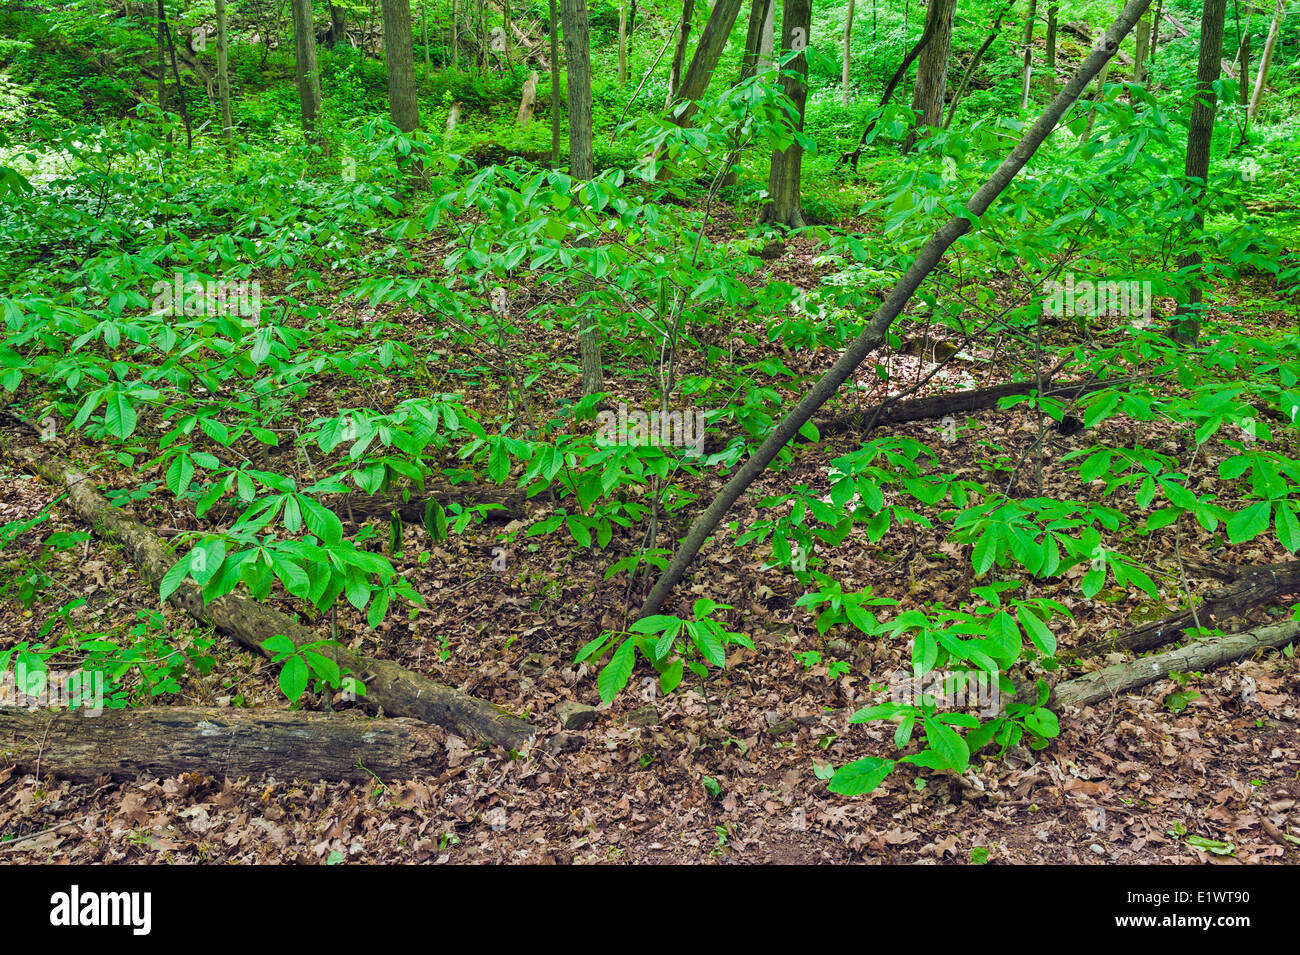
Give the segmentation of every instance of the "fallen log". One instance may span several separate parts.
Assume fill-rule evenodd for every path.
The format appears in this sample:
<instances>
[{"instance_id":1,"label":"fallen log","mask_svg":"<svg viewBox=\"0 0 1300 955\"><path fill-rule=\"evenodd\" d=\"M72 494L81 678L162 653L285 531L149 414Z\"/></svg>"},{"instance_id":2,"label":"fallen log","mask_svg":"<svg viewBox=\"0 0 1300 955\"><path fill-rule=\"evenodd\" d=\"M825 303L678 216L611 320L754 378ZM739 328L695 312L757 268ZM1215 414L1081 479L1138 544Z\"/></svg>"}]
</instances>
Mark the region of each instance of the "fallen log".
<instances>
[{"instance_id":1,"label":"fallen log","mask_svg":"<svg viewBox=\"0 0 1300 955\"><path fill-rule=\"evenodd\" d=\"M20 772L52 775L83 783L105 777L126 781L147 773L163 779L191 772L214 776L338 781L404 778L433 775L447 768L446 735L440 728L409 719L370 719L356 713L338 714L282 710L163 707L99 711L0 708L0 764L15 765Z\"/></svg>"},{"instance_id":2,"label":"fallen log","mask_svg":"<svg viewBox=\"0 0 1300 955\"><path fill-rule=\"evenodd\" d=\"M1229 587L1211 593L1197 606L1132 629L1114 637L1097 640L1080 646L1071 651L1076 658L1111 652L1138 653L1164 646L1181 638L1185 630L1196 625L1209 626L1216 621L1237 616L1276 597L1300 593L1300 560L1243 569Z\"/></svg>"},{"instance_id":3,"label":"fallen log","mask_svg":"<svg viewBox=\"0 0 1300 955\"><path fill-rule=\"evenodd\" d=\"M1171 672L1202 671L1245 657L1261 649L1283 646L1300 636L1300 620L1291 620L1211 640L1199 641L1178 649L1117 665L1059 684L1054 688L1049 706L1084 706L1144 686L1168 676Z\"/></svg>"},{"instance_id":4,"label":"fallen log","mask_svg":"<svg viewBox=\"0 0 1300 955\"><path fill-rule=\"evenodd\" d=\"M463 692L439 685L390 661L369 657L344 647L332 647L330 653L341 668L348 668L366 687L365 703L383 708L386 715L416 718L442 727L470 740L519 749L529 744L537 729L527 722ZM94 487L88 475L53 456L29 447L17 445L0 432L0 450L19 465L67 489L69 506L101 537L118 541L148 584L157 592L162 576L177 562L160 537L120 509L112 506ZM231 593L204 604L200 587L188 579L168 599L170 603L228 635L250 650L265 654L262 643L281 633L298 646L318 641L319 635L289 616L246 597Z\"/></svg>"},{"instance_id":5,"label":"fallen log","mask_svg":"<svg viewBox=\"0 0 1300 955\"><path fill-rule=\"evenodd\" d=\"M1035 381L1023 381L893 403L887 402L862 411L856 411L818 419L814 423L822 436L861 429L874 420L876 425L935 419L995 407L1002 398L1030 393L1038 388ZM1048 384L1044 391L1045 396L1069 401L1097 391L1130 383L1135 379L1115 379L1109 380L1087 379Z\"/></svg>"}]
</instances>

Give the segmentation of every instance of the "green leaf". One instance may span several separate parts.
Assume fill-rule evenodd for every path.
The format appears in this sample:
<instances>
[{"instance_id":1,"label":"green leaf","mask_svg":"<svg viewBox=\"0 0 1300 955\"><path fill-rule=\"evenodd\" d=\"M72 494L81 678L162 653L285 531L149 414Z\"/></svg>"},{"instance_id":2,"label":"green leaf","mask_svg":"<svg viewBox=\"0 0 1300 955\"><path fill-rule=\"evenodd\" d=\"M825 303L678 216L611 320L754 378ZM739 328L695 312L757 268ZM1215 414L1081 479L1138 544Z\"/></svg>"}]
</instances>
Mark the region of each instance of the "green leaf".
<instances>
[{"instance_id":1,"label":"green leaf","mask_svg":"<svg viewBox=\"0 0 1300 955\"><path fill-rule=\"evenodd\" d=\"M189 573L190 563L188 554L172 566L164 575L160 584L160 598L165 601L177 590Z\"/></svg>"},{"instance_id":2,"label":"green leaf","mask_svg":"<svg viewBox=\"0 0 1300 955\"><path fill-rule=\"evenodd\" d=\"M602 670L598 677L597 684L602 701L609 704L625 686L630 678L634 666L635 646L632 638L626 638L614 653L610 661Z\"/></svg>"},{"instance_id":3,"label":"green leaf","mask_svg":"<svg viewBox=\"0 0 1300 955\"><path fill-rule=\"evenodd\" d=\"M281 670L278 683L288 699L292 702L296 702L302 695L306 688L309 677L309 668L301 656L296 654L287 658Z\"/></svg>"},{"instance_id":4,"label":"green leaf","mask_svg":"<svg viewBox=\"0 0 1300 955\"><path fill-rule=\"evenodd\" d=\"M1057 647L1057 641L1051 630L1031 611L1022 606L1017 608L1017 619L1035 647L1044 655L1050 657L1055 655Z\"/></svg>"},{"instance_id":5,"label":"green leaf","mask_svg":"<svg viewBox=\"0 0 1300 955\"><path fill-rule=\"evenodd\" d=\"M1259 501L1235 515L1227 523L1227 530L1230 543L1237 544L1253 539L1268 528L1271 510L1271 501Z\"/></svg>"},{"instance_id":6,"label":"green leaf","mask_svg":"<svg viewBox=\"0 0 1300 955\"><path fill-rule=\"evenodd\" d=\"M962 736L933 717L926 715L923 719L928 744L944 761L945 767L959 773L965 771L969 764L969 750Z\"/></svg>"},{"instance_id":7,"label":"green leaf","mask_svg":"<svg viewBox=\"0 0 1300 955\"><path fill-rule=\"evenodd\" d=\"M879 786L895 767L894 760L876 757L868 757L848 764L837 770L828 783L828 790L841 795L854 796L869 793Z\"/></svg>"}]
</instances>

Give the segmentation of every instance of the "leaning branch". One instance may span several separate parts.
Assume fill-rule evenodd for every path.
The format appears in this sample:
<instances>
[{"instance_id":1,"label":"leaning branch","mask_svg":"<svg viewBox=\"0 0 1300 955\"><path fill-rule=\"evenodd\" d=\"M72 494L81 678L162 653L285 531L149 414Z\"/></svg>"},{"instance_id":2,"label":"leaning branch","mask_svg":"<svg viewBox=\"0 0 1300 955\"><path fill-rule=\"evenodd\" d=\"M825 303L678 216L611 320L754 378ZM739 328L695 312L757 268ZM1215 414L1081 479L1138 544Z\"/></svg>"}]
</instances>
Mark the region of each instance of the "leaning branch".
<instances>
[{"instance_id":1,"label":"leaning branch","mask_svg":"<svg viewBox=\"0 0 1300 955\"><path fill-rule=\"evenodd\" d=\"M1065 86L985 184L969 199L960 214L954 216L931 237L859 335L805 397L777 425L765 441L692 524L668 567L663 571L640 611L641 618L656 613L713 531L740 496L796 434L836 392L866 357L883 345L890 326L951 245L968 232L1052 132L1061 118L1111 57L1152 0L1129 0L1123 11Z\"/></svg>"}]
</instances>

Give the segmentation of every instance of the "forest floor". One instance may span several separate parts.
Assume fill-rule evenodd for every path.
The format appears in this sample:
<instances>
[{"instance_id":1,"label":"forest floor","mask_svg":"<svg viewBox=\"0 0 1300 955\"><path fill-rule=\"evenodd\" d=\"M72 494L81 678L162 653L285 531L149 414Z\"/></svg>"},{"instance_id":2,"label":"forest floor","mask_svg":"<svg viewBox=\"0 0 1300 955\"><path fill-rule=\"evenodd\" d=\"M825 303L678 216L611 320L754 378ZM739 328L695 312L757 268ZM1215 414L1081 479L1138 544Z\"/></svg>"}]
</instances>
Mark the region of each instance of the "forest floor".
<instances>
[{"instance_id":1,"label":"forest floor","mask_svg":"<svg viewBox=\"0 0 1300 955\"><path fill-rule=\"evenodd\" d=\"M756 650L732 649L725 672L661 698L643 673L584 730L563 732L555 708L568 701L598 704L594 671L572 663L576 650L607 628L622 629L641 601L622 575L604 581L605 568L637 547L640 538L621 532L606 550L583 551L558 534L525 539L521 531L552 509L538 498L511 525L479 525L439 543L412 525L397 565L425 598L428 609L409 616L395 611L374 631L345 603L337 616L343 641L531 718L542 730L524 754L476 750L448 734L446 770L435 777L358 784L226 779L216 758L209 775L90 784L61 782L54 767L33 775L0 768L0 862L406 862L974 862L1159 863L1300 861L1300 847L1285 838L1300 821L1300 669L1293 657L1273 651L1215 671L1158 683L1062 717L1062 734L1041 752L1020 747L957 778L897 773L869 797L846 798L829 793L815 771L867 755L891 755L891 724L849 724L852 711L881 700L890 674L910 669L910 642L819 637L791 575L763 567L771 548L734 546L735 531L719 531L675 599L706 595L733 604L726 623L754 639ZM5 550L6 563L43 560L54 585L30 611L11 599L0 603L0 649L37 636L53 609L73 597L86 600L67 617L83 633L121 633L159 601L114 548L98 540L42 558L39 534L30 534ZM908 525L873 545L857 533L820 557L846 590L870 585L905 609L939 601L955 607L970 594L970 550L945 543L941 532ZM1088 600L1078 591L1082 569L1026 586L1069 607L1075 618L1057 634L1063 649L1174 611L1181 601L1171 539L1155 533L1139 558L1160 574L1160 601L1115 588ZM959 441L939 442L937 421L890 427L934 447L946 472L989 481L987 440L1016 457L1037 439L1037 422L1023 408L981 413ZM217 640L210 674L189 673L169 702L186 705L284 706L272 664ZM1015 477L1024 493L1075 499L1081 491L1060 455L1092 443L1180 448L1169 426L1112 418L1082 435L1053 434L1044 453L1041 488L1029 466ZM848 431L802 449L788 469L769 470L729 516L741 527L771 514L754 503L793 485L826 486L826 465L861 441ZM107 489L158 488L126 507L154 529L213 529L163 489L161 474L107 466L95 474ZM932 381L930 393L1008 380L1011 342L981 343L953 376ZM300 422L350 406L390 407L421 384L396 380L390 393L349 394L317 384L294 411ZM0 471L0 523L35 517L54 497L51 487L10 469ZM516 343L519 353L553 353L539 393L574 399L576 346L542 338ZM1184 558L1248 565L1287 559L1276 542L1227 547L1207 536L1182 542ZM505 390L458 383L430 365L437 389L456 391L484 421L504 413ZM820 278L806 249L792 242L762 275L814 287ZM112 459L67 433L49 447L86 468ZM1213 465L1228 452L1216 438L1203 447L1202 486L1230 490ZM618 400L646 407L650 375L609 382ZM878 378L864 367L859 390L839 407L870 407L881 395ZM835 358L825 351L784 356L795 372L820 371ZM311 478L312 459L284 454L275 467ZM898 382L924 367L915 356L896 355L891 373ZM1232 844L1232 855L1215 855L1186 843L1189 835ZM745 343L721 343L741 363L766 356ZM1276 312L1251 317L1266 328L1294 321L1280 303ZM180 634L196 632L182 612L165 608L168 624ZM707 471L693 486L703 502L720 482ZM1240 628L1286 613L1285 606L1258 609ZM41 529L79 529L65 509ZM822 651L823 663L805 668L792 655ZM507 548L507 570L492 571L494 548ZM830 676L833 659L850 663L848 675ZM157 429L142 416L140 433Z\"/></svg>"}]
</instances>

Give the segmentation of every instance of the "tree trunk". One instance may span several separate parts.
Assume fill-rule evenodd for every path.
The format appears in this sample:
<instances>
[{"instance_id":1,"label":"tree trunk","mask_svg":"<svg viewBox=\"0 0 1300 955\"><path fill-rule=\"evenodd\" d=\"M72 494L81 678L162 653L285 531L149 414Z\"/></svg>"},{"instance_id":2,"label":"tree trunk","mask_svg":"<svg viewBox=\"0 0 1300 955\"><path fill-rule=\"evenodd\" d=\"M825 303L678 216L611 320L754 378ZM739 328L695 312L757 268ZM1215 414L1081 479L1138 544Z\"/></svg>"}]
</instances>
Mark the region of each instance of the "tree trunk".
<instances>
[{"instance_id":1,"label":"tree trunk","mask_svg":"<svg viewBox=\"0 0 1300 955\"><path fill-rule=\"evenodd\" d=\"M215 12L217 23L217 81L221 118L221 136L228 145L233 141L233 120L228 65L228 29L225 0L215 0Z\"/></svg>"},{"instance_id":2,"label":"tree trunk","mask_svg":"<svg viewBox=\"0 0 1300 955\"><path fill-rule=\"evenodd\" d=\"M950 55L953 19L957 0L931 0L927 10L927 22L932 18L935 22L932 31L930 23L926 23L926 30L933 33L933 37L920 54L912 104L912 108L920 125L924 127L936 127L940 124L946 89L946 79ZM905 138L902 148L903 153L910 153L918 134L917 125L913 125Z\"/></svg>"},{"instance_id":3,"label":"tree trunk","mask_svg":"<svg viewBox=\"0 0 1300 955\"><path fill-rule=\"evenodd\" d=\"M536 730L529 723L452 688L441 686L388 660L373 659L341 646L323 650L341 667L349 670L366 686L365 704L382 707L389 716L410 717L438 725L464 737L518 749L528 744ZM101 537L117 541L148 585L156 592L165 574L177 561L157 535L106 500L89 476L54 457L31 448L14 445L0 433L0 450L22 467L67 490L68 506ZM318 641L320 635L289 616L259 602L233 593L205 602L200 587L186 579L167 601L200 621L226 633L251 651L266 654L262 644L272 636L285 635L298 647Z\"/></svg>"},{"instance_id":4,"label":"tree trunk","mask_svg":"<svg viewBox=\"0 0 1300 955\"><path fill-rule=\"evenodd\" d=\"M567 70L569 125L569 172L575 181L590 180L594 174L592 94L588 18L586 0L561 0ZM593 395L604 390L600 331L597 318L593 315L578 316L583 395Z\"/></svg>"},{"instance_id":5,"label":"tree trunk","mask_svg":"<svg viewBox=\"0 0 1300 955\"><path fill-rule=\"evenodd\" d=\"M1234 0L1234 10L1236 14L1238 33L1238 49L1236 62L1239 66L1239 105L1248 109L1251 96L1249 34L1248 26L1251 9L1249 5L1245 5L1246 23L1243 24L1236 0ZM1245 138L1249 117L1247 116L1243 128L1243 139Z\"/></svg>"},{"instance_id":6,"label":"tree trunk","mask_svg":"<svg viewBox=\"0 0 1300 955\"><path fill-rule=\"evenodd\" d=\"M458 0L452 0L451 23L451 40L452 66L454 70L459 71L460 67L459 33L458 24Z\"/></svg>"},{"instance_id":7,"label":"tree trunk","mask_svg":"<svg viewBox=\"0 0 1300 955\"><path fill-rule=\"evenodd\" d=\"M769 0L760 38L757 68L759 73L764 73L773 69L775 65L773 60L775 37L775 0Z\"/></svg>"},{"instance_id":8,"label":"tree trunk","mask_svg":"<svg viewBox=\"0 0 1300 955\"><path fill-rule=\"evenodd\" d=\"M627 75L627 9L625 1L619 3L619 17L617 81L620 87L626 85Z\"/></svg>"},{"instance_id":9,"label":"tree trunk","mask_svg":"<svg viewBox=\"0 0 1300 955\"><path fill-rule=\"evenodd\" d=\"M1247 115L1248 121L1253 122L1261 104L1267 78L1279 33L1281 19L1284 11L1285 0L1277 0L1274 16L1269 29L1261 56L1257 77L1251 97Z\"/></svg>"},{"instance_id":10,"label":"tree trunk","mask_svg":"<svg viewBox=\"0 0 1300 955\"><path fill-rule=\"evenodd\" d=\"M768 12L774 0L752 0L751 9L748 20L744 53L741 60L741 67L738 78L738 83L743 83L757 72L763 30Z\"/></svg>"},{"instance_id":11,"label":"tree trunk","mask_svg":"<svg viewBox=\"0 0 1300 955\"><path fill-rule=\"evenodd\" d=\"M297 84L300 98L301 121L304 133L309 141L320 143L315 126L322 99L317 63L314 24L311 0L290 0L293 20L294 46Z\"/></svg>"},{"instance_id":12,"label":"tree trunk","mask_svg":"<svg viewBox=\"0 0 1300 955\"><path fill-rule=\"evenodd\" d=\"M1037 0L1030 0L1023 40L1024 44L1021 109L1027 109L1029 102L1029 95L1032 71L1033 36L1036 23Z\"/></svg>"},{"instance_id":13,"label":"tree trunk","mask_svg":"<svg viewBox=\"0 0 1300 955\"><path fill-rule=\"evenodd\" d=\"M425 66L426 66L426 81L431 72L431 58L429 41L428 22L428 0L420 0L420 4L422 24L422 42Z\"/></svg>"},{"instance_id":14,"label":"tree trunk","mask_svg":"<svg viewBox=\"0 0 1300 955\"><path fill-rule=\"evenodd\" d=\"M717 0L702 32L696 50L675 98L675 104L685 103L685 108L676 116L675 121L683 126L688 124L696 109L695 102L704 95L738 16L743 0Z\"/></svg>"},{"instance_id":15,"label":"tree trunk","mask_svg":"<svg viewBox=\"0 0 1300 955\"><path fill-rule=\"evenodd\" d=\"M850 87L851 45L852 28L855 9L854 0L849 0L843 34L842 80L842 105L847 109L850 105L851 92Z\"/></svg>"},{"instance_id":16,"label":"tree trunk","mask_svg":"<svg viewBox=\"0 0 1300 955\"><path fill-rule=\"evenodd\" d=\"M373 782L375 777L407 779L437 774L447 768L446 734L437 727L408 719L369 719L354 713L343 714L261 709L158 707L145 709L104 710L96 715L80 710L35 710L0 708L0 751L23 772L37 772L79 782L92 782L103 776L124 782L145 774L166 778L192 773L231 778Z\"/></svg>"},{"instance_id":17,"label":"tree trunk","mask_svg":"<svg viewBox=\"0 0 1300 955\"><path fill-rule=\"evenodd\" d=\"M330 36L332 49L336 49L340 43L346 43L346 15L343 9L333 4L329 4L329 12L331 21Z\"/></svg>"},{"instance_id":18,"label":"tree trunk","mask_svg":"<svg viewBox=\"0 0 1300 955\"><path fill-rule=\"evenodd\" d=\"M158 104L160 112L165 114L167 110L166 69L166 42L164 8L164 0L157 0L155 18L157 29L158 69Z\"/></svg>"},{"instance_id":19,"label":"tree trunk","mask_svg":"<svg viewBox=\"0 0 1300 955\"><path fill-rule=\"evenodd\" d=\"M737 500L819 408L829 400L865 358L884 344L888 330L926 277L935 269L947 249L971 228L970 217L955 215L930 238L857 338L796 406L777 423L769 436L691 525L686 536L639 611L641 618L657 613L710 535ZM982 216L1056 126L1063 115L1112 56L1152 0L1129 0L1102 40L1086 58L1055 99L1026 132L994 174L966 203L966 210L974 219Z\"/></svg>"},{"instance_id":20,"label":"tree trunk","mask_svg":"<svg viewBox=\"0 0 1300 955\"><path fill-rule=\"evenodd\" d=\"M553 168L559 164L561 131L560 112L560 82L559 31L560 27L556 0L547 0L549 5L551 88L550 116L552 140L551 163Z\"/></svg>"},{"instance_id":21,"label":"tree trunk","mask_svg":"<svg viewBox=\"0 0 1300 955\"><path fill-rule=\"evenodd\" d=\"M1226 0L1204 0L1200 29L1201 33L1196 90L1191 110L1184 176L1199 181L1188 185L1193 193L1194 212L1191 230L1187 238L1192 242L1199 241L1203 227L1203 200L1207 183L1215 114L1216 100L1213 84L1220 76L1226 7ZM1184 344L1195 344L1200 332L1199 306L1202 300L1202 291L1198 280L1189 282L1189 302L1177 310L1171 331L1173 339ZM1202 262L1199 252L1194 249L1180 259L1180 269L1195 268Z\"/></svg>"},{"instance_id":22,"label":"tree trunk","mask_svg":"<svg viewBox=\"0 0 1300 955\"><path fill-rule=\"evenodd\" d=\"M1150 49L1151 33L1151 18L1149 16L1143 18L1136 27L1136 46L1134 64L1134 83L1142 83L1145 75L1146 60Z\"/></svg>"},{"instance_id":23,"label":"tree trunk","mask_svg":"<svg viewBox=\"0 0 1300 955\"><path fill-rule=\"evenodd\" d=\"M797 56L782 67L781 87L795 105L794 129L802 133L808 92L807 78L808 68L806 48L811 19L811 0L784 0L782 23L782 50L797 50ZM805 228L806 224L801 209L801 184L802 146L796 141L784 150L774 151L771 161L768 186L769 202L762 211L760 222L791 229Z\"/></svg>"},{"instance_id":24,"label":"tree trunk","mask_svg":"<svg viewBox=\"0 0 1300 955\"><path fill-rule=\"evenodd\" d=\"M689 38L692 23L694 0L683 0L683 8L681 21L678 28L678 37L675 45L669 73L667 94L664 108L667 113L676 99L676 92L680 84L681 74L685 59L685 53Z\"/></svg>"},{"instance_id":25,"label":"tree trunk","mask_svg":"<svg viewBox=\"0 0 1300 955\"><path fill-rule=\"evenodd\" d=\"M1057 33L1059 10L1059 4L1054 2L1049 5L1046 41L1046 64L1045 87L1048 100L1054 99L1056 92L1057 44Z\"/></svg>"},{"instance_id":26,"label":"tree trunk","mask_svg":"<svg viewBox=\"0 0 1300 955\"><path fill-rule=\"evenodd\" d=\"M537 71L532 71L522 90L520 106L517 115L517 125L521 127L527 127L532 121L536 97L536 91L539 80L539 75Z\"/></svg>"},{"instance_id":27,"label":"tree trunk","mask_svg":"<svg viewBox=\"0 0 1300 955\"><path fill-rule=\"evenodd\" d=\"M1005 16L1014 6L1015 0L1008 0L1007 4L999 11L989 34L973 56L953 97L946 117L943 126L945 130L951 125L956 109L965 93L973 76L988 49L1000 33L1002 20Z\"/></svg>"},{"instance_id":28,"label":"tree trunk","mask_svg":"<svg viewBox=\"0 0 1300 955\"><path fill-rule=\"evenodd\" d=\"M406 133L411 133L420 128L415 80L412 27L409 0L382 0L381 4L383 23L387 84L390 102L390 114L393 124ZM419 158L398 155L399 168L404 164L407 178L411 185L419 188L424 182L423 165Z\"/></svg>"}]
</instances>

